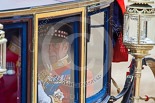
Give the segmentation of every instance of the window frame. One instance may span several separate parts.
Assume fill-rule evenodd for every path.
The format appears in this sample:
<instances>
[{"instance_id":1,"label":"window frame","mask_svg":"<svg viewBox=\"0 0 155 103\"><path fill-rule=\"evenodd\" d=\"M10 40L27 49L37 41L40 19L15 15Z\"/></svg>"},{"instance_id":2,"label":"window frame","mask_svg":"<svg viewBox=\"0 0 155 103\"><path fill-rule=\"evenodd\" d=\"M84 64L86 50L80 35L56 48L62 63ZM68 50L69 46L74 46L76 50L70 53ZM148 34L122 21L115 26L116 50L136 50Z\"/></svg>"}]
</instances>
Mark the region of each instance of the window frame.
<instances>
[{"instance_id":1,"label":"window frame","mask_svg":"<svg viewBox=\"0 0 155 103\"><path fill-rule=\"evenodd\" d=\"M31 44L32 42L32 17L34 16L30 16L31 15L27 16L18 16L6 18L1 18L0 23L2 23L4 25L4 31L5 29L6 28L11 28L9 29L16 28L24 28L23 35L24 35L23 37L25 38L22 38L24 42L24 47L27 47L22 51L25 56L24 55L24 60L26 64L24 64L25 66L24 65L25 71L24 69L25 75L21 76L26 79L24 79L25 81L25 85L26 86L22 87L23 91L24 91L26 92L22 94L22 100L21 102L23 103L30 102L31 94L31 78L30 80L31 76L31 72L32 68L31 69L32 61L32 52L33 52ZM5 26L5 25L9 25L9 27L6 27ZM27 92L26 90L25 88L27 88ZM24 86L24 83L23 84Z\"/></svg>"},{"instance_id":2,"label":"window frame","mask_svg":"<svg viewBox=\"0 0 155 103\"><path fill-rule=\"evenodd\" d=\"M31 93L27 91L29 91L30 85L26 85L28 84L32 83L31 82L29 78L30 78L30 72L29 72L31 68L30 67L30 63L27 62L29 61L31 56L30 53L29 51L28 53L28 45L27 38L30 38L31 34L31 20L32 16L27 16L23 17L17 16L19 17L2 18L1 17L0 24L1 22L4 26L4 32L7 29L12 29L21 28L22 30L21 37L22 35L21 44L21 59L22 57L21 64L21 74L22 72L21 78L22 82L21 80L21 103L26 103L27 100L28 102L28 98L29 98L27 94L29 94ZM29 88L27 88L28 86Z\"/></svg>"},{"instance_id":3,"label":"window frame","mask_svg":"<svg viewBox=\"0 0 155 103\"><path fill-rule=\"evenodd\" d=\"M110 7L106 7L108 8L104 8L96 11L90 12L88 13L88 17L92 16L92 15L102 12L106 13L103 15L105 16L104 19L104 45L103 43L104 47L104 62L106 62L102 64L106 64L102 67L104 67L103 69L103 73L107 73L102 76L104 76L103 79L103 87L99 92L92 96L87 98L86 101L86 103L90 103L95 102L99 103L105 100L110 98L109 87L110 80L109 77L110 77L109 70L109 51L108 53L110 45L109 42L109 19L110 13L109 11ZM102 24L101 26L103 26Z\"/></svg>"},{"instance_id":4,"label":"window frame","mask_svg":"<svg viewBox=\"0 0 155 103\"><path fill-rule=\"evenodd\" d=\"M77 92L73 94L75 94L75 98L74 102L84 101L85 99L83 95L86 95L84 94L85 90L84 85L81 84L81 82L84 83L85 77L84 78L85 71L84 66L85 50L84 46L85 48L85 38L84 38L86 33L85 32L85 25L86 13L86 9L85 7L81 7L81 8L70 9L68 10L58 11L43 13L34 14L34 39L35 37L34 46L34 55L33 53L34 57L33 74L34 81L33 79L33 92L32 90L33 96L32 101L35 103L37 103L37 92L38 94L37 89L37 68L38 62L37 64L38 50L38 23L39 19L44 18L52 17L56 17L68 15L77 13L81 13L81 41L80 39L81 43L81 48L79 49L82 49L77 51L80 51L80 57L78 54L78 57L79 61L75 62L81 67L77 69L81 71L82 72L76 71L75 71L74 75L78 75L78 77L79 78L75 79L75 84L80 84L80 87L79 88L75 88L75 92ZM79 47L79 45L77 45L78 40L75 40L75 45ZM76 27L76 22L74 26ZM76 31L76 30L77 29L73 30ZM80 63L78 62L81 61ZM77 59L77 56L76 57ZM84 98L81 98L82 97Z\"/></svg>"}]
</instances>

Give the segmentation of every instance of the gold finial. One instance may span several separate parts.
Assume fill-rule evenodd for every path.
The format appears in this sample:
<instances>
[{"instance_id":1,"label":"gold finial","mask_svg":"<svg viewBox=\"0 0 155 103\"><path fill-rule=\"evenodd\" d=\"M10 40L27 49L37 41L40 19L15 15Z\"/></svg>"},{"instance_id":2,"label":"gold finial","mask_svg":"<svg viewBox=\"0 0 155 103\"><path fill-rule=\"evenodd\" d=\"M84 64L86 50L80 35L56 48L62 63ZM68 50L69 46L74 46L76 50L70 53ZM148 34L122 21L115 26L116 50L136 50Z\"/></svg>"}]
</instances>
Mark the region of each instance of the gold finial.
<instances>
[{"instance_id":1,"label":"gold finial","mask_svg":"<svg viewBox=\"0 0 155 103\"><path fill-rule=\"evenodd\" d=\"M1 59L0 72L0 78L2 78L4 73L6 72L6 68L5 70L2 66L2 61ZM2 30L0 30L0 38L4 43L5 41L6 40L2 40L5 36L5 32ZM1 23L0 25L0 29L3 29L3 25ZM2 50L1 49L1 51L2 51ZM1 56L2 58L2 55Z\"/></svg>"},{"instance_id":2,"label":"gold finial","mask_svg":"<svg viewBox=\"0 0 155 103\"><path fill-rule=\"evenodd\" d=\"M4 38L5 36L5 32L2 30L0 30L0 39Z\"/></svg>"},{"instance_id":3,"label":"gold finial","mask_svg":"<svg viewBox=\"0 0 155 103\"><path fill-rule=\"evenodd\" d=\"M0 39L4 38L5 36L5 32L2 30L0 30ZM1 23L0 25L0 29L3 29L3 25Z\"/></svg>"},{"instance_id":4,"label":"gold finial","mask_svg":"<svg viewBox=\"0 0 155 103\"><path fill-rule=\"evenodd\" d=\"M3 25L1 23L0 25L0 29L3 29Z\"/></svg>"},{"instance_id":5,"label":"gold finial","mask_svg":"<svg viewBox=\"0 0 155 103\"><path fill-rule=\"evenodd\" d=\"M2 69L0 66L0 78L4 76L3 75L6 71L6 69Z\"/></svg>"}]
</instances>

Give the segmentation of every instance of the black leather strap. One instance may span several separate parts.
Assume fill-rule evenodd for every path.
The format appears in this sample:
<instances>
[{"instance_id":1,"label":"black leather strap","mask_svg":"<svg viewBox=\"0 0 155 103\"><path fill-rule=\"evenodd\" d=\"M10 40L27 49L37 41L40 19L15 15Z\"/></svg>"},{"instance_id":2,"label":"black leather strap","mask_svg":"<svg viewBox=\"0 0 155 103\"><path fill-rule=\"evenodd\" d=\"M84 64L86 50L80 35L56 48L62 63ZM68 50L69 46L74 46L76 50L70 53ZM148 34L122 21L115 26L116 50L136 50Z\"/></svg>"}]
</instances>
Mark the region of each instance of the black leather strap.
<instances>
[{"instance_id":1,"label":"black leather strap","mask_svg":"<svg viewBox=\"0 0 155 103\"><path fill-rule=\"evenodd\" d=\"M134 85L134 73L135 63L135 59L133 59L131 64L132 64L129 75L127 76L125 84L123 89L120 94L119 93L116 97L112 96L111 96L109 101L111 102L109 103L112 103L116 101L123 96L124 96L121 103L132 103L132 100L129 98L132 97L132 92ZM147 65L147 61L154 61L155 63L155 59L148 57L147 58L143 58L142 62L142 66L145 65Z\"/></svg>"},{"instance_id":2,"label":"black leather strap","mask_svg":"<svg viewBox=\"0 0 155 103\"><path fill-rule=\"evenodd\" d=\"M126 93L123 98L121 103L132 103L130 96L131 98L132 96L132 92L134 85L134 79L131 84L131 85Z\"/></svg>"},{"instance_id":3,"label":"black leather strap","mask_svg":"<svg viewBox=\"0 0 155 103\"><path fill-rule=\"evenodd\" d=\"M121 98L122 96L127 95L127 93L130 93L132 89L133 86L132 86L134 82L134 68L135 68L135 60L134 59L132 60L132 64L129 75L127 77L125 82L125 84L123 89L120 94L117 95L116 97L112 96L110 97L110 100L109 100L110 102L114 102L117 101L119 98ZM122 102L122 103L127 103L127 102ZM129 94L128 94L129 95Z\"/></svg>"}]
</instances>

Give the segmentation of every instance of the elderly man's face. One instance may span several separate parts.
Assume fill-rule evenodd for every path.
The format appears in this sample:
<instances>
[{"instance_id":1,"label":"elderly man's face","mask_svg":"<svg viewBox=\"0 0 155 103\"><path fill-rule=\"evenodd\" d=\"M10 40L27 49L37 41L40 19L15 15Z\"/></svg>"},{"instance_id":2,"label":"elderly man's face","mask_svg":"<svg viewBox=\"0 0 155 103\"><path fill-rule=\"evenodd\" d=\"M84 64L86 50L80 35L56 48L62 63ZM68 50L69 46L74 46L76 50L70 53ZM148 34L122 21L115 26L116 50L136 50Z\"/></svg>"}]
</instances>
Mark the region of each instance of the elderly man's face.
<instances>
[{"instance_id":1,"label":"elderly man's face","mask_svg":"<svg viewBox=\"0 0 155 103\"><path fill-rule=\"evenodd\" d=\"M54 43L50 43L49 47L49 51L50 55L49 53L51 63L54 63L66 56L69 48L69 43L65 41L66 42Z\"/></svg>"}]
</instances>

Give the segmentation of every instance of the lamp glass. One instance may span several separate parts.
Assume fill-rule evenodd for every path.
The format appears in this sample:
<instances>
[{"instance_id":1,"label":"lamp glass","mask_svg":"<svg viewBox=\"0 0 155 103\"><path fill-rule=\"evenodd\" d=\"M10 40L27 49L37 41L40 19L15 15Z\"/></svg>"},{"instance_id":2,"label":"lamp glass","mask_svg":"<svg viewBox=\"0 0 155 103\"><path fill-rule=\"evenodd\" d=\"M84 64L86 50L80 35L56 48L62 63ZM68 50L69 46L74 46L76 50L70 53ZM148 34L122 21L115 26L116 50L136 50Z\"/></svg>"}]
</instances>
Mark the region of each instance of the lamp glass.
<instances>
[{"instance_id":1,"label":"lamp glass","mask_svg":"<svg viewBox=\"0 0 155 103\"><path fill-rule=\"evenodd\" d=\"M140 44L155 44L155 28L154 30L155 24L155 16L149 16L143 15L145 16L141 16L140 19L141 23L140 21Z\"/></svg>"},{"instance_id":2,"label":"lamp glass","mask_svg":"<svg viewBox=\"0 0 155 103\"><path fill-rule=\"evenodd\" d=\"M132 44L130 43L137 44L138 44L138 31L139 17L140 16L136 15L125 14L124 17L124 37L123 42L125 43L129 43Z\"/></svg>"},{"instance_id":3,"label":"lamp glass","mask_svg":"<svg viewBox=\"0 0 155 103\"><path fill-rule=\"evenodd\" d=\"M146 15L126 14L124 16L124 37L123 42L126 43L130 44L145 45L154 45L155 43L155 29L152 28L155 27L155 16L154 14L150 15Z\"/></svg>"}]
</instances>

